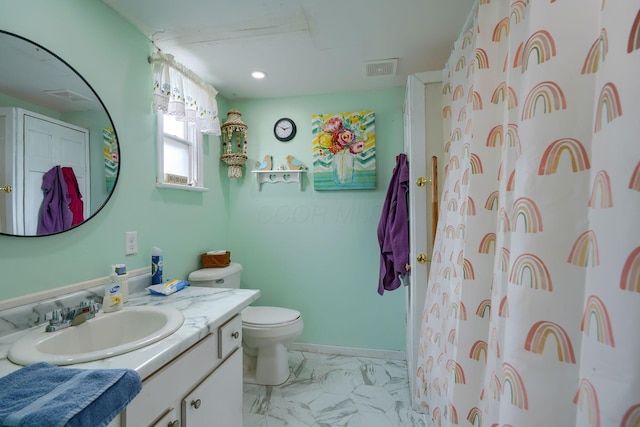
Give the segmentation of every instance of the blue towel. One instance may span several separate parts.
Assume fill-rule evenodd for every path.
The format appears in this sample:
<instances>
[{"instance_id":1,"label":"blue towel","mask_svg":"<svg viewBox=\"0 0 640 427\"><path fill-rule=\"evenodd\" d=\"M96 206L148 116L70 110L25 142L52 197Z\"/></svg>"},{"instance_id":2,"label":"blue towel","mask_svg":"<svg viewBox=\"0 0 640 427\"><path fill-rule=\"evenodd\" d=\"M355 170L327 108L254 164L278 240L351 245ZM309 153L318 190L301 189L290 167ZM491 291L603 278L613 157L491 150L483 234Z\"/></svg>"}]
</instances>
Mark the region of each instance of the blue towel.
<instances>
[{"instance_id":1,"label":"blue towel","mask_svg":"<svg viewBox=\"0 0 640 427\"><path fill-rule=\"evenodd\" d=\"M43 362L24 367L0 379L0 422L2 426L66 427L103 427L116 417L141 390L142 384L138 373L129 369L78 369L57 367Z\"/></svg>"}]
</instances>

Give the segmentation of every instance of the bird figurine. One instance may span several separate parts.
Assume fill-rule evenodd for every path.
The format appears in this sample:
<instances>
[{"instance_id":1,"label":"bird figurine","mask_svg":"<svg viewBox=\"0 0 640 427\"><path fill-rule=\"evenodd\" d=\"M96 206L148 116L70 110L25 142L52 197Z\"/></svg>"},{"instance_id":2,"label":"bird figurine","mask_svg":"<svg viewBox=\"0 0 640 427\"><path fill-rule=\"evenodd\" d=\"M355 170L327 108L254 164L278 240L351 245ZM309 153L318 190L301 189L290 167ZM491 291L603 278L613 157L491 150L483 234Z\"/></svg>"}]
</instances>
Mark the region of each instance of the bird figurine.
<instances>
[{"instance_id":1,"label":"bird figurine","mask_svg":"<svg viewBox=\"0 0 640 427\"><path fill-rule=\"evenodd\" d=\"M256 162L256 169L259 170L271 170L272 168L272 156L267 154L262 162Z\"/></svg>"},{"instance_id":2,"label":"bird figurine","mask_svg":"<svg viewBox=\"0 0 640 427\"><path fill-rule=\"evenodd\" d=\"M291 155L286 156L287 164L290 170L306 170L307 168L303 163L296 159Z\"/></svg>"}]
</instances>

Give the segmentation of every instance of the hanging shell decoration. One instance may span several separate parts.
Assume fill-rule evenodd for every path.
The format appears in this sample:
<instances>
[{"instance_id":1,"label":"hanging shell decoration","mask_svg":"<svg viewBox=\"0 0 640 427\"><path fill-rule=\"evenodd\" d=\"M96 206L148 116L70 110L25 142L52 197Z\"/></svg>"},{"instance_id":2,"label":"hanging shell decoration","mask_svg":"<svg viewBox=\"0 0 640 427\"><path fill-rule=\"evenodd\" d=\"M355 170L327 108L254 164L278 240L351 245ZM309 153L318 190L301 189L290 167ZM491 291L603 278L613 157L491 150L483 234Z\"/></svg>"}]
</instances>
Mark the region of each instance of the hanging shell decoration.
<instances>
[{"instance_id":1,"label":"hanging shell decoration","mask_svg":"<svg viewBox=\"0 0 640 427\"><path fill-rule=\"evenodd\" d=\"M222 159L228 166L228 178L238 178L242 177L242 170L243 166L247 160L247 132L248 126L241 120L241 113L235 109L233 109L227 113L227 118L225 122L221 127L223 145L222 150Z\"/></svg>"}]
</instances>

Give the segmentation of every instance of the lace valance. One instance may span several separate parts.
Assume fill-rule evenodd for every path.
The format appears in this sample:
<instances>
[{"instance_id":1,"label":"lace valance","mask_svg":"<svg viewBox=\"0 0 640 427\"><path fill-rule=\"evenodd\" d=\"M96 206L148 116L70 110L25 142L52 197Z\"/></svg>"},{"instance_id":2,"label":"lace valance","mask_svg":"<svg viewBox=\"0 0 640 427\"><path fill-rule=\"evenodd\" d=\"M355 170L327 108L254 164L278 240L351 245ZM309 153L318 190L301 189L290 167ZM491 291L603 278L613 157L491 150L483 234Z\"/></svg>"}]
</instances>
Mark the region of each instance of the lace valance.
<instances>
[{"instance_id":1,"label":"lace valance","mask_svg":"<svg viewBox=\"0 0 640 427\"><path fill-rule=\"evenodd\" d=\"M153 65L154 78L153 89L153 111L161 111L167 114L174 115L179 120L194 122L200 132L209 134L220 135L220 128L218 108L216 99L217 91L194 73L179 63L175 61L172 55L157 52L150 56L149 60Z\"/></svg>"}]
</instances>

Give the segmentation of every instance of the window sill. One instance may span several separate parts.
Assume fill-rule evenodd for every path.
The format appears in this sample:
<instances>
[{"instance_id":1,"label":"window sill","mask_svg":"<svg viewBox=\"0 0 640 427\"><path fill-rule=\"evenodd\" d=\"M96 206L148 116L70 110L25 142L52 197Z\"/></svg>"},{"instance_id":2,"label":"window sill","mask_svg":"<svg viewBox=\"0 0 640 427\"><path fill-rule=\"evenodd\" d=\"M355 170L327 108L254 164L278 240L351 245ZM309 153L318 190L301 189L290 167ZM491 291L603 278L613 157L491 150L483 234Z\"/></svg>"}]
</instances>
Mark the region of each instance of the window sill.
<instances>
[{"instance_id":1,"label":"window sill","mask_svg":"<svg viewBox=\"0 0 640 427\"><path fill-rule=\"evenodd\" d=\"M204 187L192 186L176 184L172 184L163 182L156 182L156 187L161 188L167 188L186 191L204 192L208 192L208 188Z\"/></svg>"}]
</instances>

